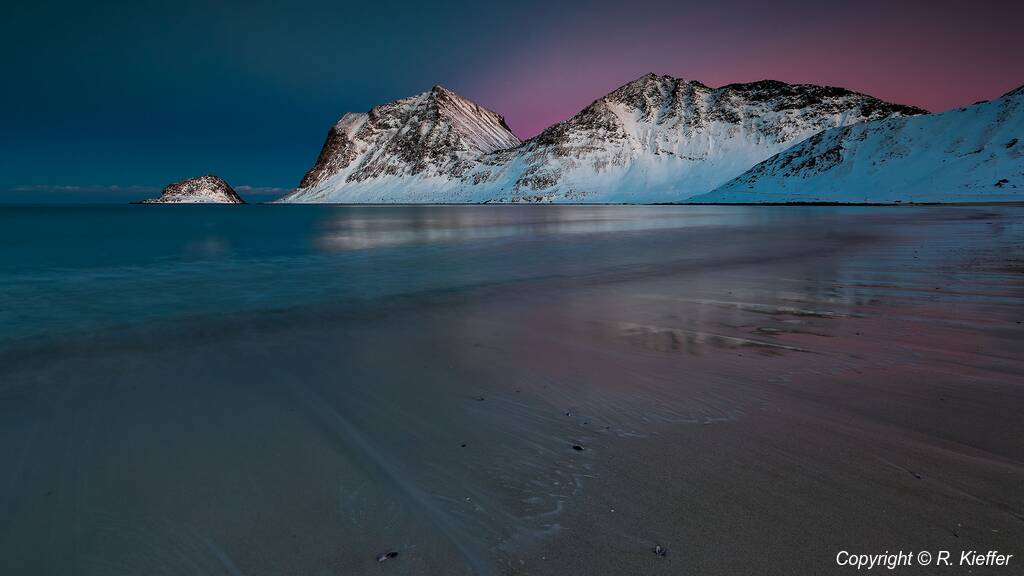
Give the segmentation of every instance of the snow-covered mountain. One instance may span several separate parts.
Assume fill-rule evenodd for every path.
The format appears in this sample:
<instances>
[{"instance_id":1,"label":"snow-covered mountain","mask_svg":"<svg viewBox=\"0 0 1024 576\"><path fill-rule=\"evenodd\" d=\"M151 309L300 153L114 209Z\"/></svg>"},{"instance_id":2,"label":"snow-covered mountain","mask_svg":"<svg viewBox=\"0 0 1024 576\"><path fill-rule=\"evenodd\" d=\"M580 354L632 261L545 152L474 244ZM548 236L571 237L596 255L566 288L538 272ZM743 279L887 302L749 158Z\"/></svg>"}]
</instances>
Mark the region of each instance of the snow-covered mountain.
<instances>
[{"instance_id":1,"label":"snow-covered mountain","mask_svg":"<svg viewBox=\"0 0 1024 576\"><path fill-rule=\"evenodd\" d=\"M161 194L158 198L144 200L143 203L218 203L245 204L244 200L222 179L214 175L204 175L173 183L164 188Z\"/></svg>"},{"instance_id":2,"label":"snow-covered mountain","mask_svg":"<svg viewBox=\"0 0 1024 576\"><path fill-rule=\"evenodd\" d=\"M474 173L475 180L493 183L492 196L504 200L528 199L561 202L650 202L677 201L714 189L753 165L821 130L871 119L922 113L919 109L886 103L875 98L838 88L767 81L728 85L714 90L699 82L649 74L620 88L598 100L573 117L551 127L516 150L494 154L485 159L485 167Z\"/></svg>"},{"instance_id":3,"label":"snow-covered mountain","mask_svg":"<svg viewBox=\"0 0 1024 576\"><path fill-rule=\"evenodd\" d=\"M296 190L281 200L293 202L644 202L680 201L713 190L761 161L822 130L868 120L924 113L919 109L887 103L872 97L838 88L767 81L710 88L698 82L648 74L595 101L579 113L520 144L499 116L443 88L375 108L367 114L346 114L331 132L316 164Z\"/></svg>"},{"instance_id":4,"label":"snow-covered mountain","mask_svg":"<svg viewBox=\"0 0 1024 576\"><path fill-rule=\"evenodd\" d=\"M440 200L475 167L483 154L520 145L520 141L510 130L501 116L468 100L441 86L435 86L431 91L375 107L367 113L346 113L331 130L315 164L307 173L296 190L281 199L286 202L427 202Z\"/></svg>"},{"instance_id":5,"label":"snow-covered mountain","mask_svg":"<svg viewBox=\"0 0 1024 576\"><path fill-rule=\"evenodd\" d=\"M829 130L816 135L757 166L711 193L690 200L697 202L761 203L766 202L850 202L857 203L1007 201L1024 201L1024 90L1024 85L998 99L927 116L892 118Z\"/></svg>"}]
</instances>

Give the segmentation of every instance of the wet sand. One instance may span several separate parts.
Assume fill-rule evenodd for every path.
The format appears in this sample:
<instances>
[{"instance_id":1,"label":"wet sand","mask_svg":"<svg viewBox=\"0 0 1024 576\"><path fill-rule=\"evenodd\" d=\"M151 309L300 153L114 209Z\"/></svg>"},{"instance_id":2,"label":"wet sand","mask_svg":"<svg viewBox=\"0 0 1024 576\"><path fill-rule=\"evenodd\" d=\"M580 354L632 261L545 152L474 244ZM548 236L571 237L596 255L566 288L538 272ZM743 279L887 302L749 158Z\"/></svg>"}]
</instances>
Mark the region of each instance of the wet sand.
<instances>
[{"instance_id":1,"label":"wet sand","mask_svg":"<svg viewBox=\"0 0 1024 576\"><path fill-rule=\"evenodd\" d=\"M448 289L424 289L363 300L217 315L205 312L41 340L35 336L0 350L0 452L4 460L0 572L41 574L208 573L247 574L824 574L856 571L835 566L837 552L998 549L1020 557L1024 522L1024 283L1024 211L1018 208L938 208L842 213L778 222L764 212L726 230L662 229L531 236L522 244L441 244L431 250L454 250L430 270L449 275L468 259L533 262L532 273ZM384 279L400 275L383 262Z\"/></svg>"},{"instance_id":2,"label":"wet sand","mask_svg":"<svg viewBox=\"0 0 1024 576\"><path fill-rule=\"evenodd\" d=\"M522 573L813 574L845 572L834 563L837 552L933 551L996 550L1019 555L1024 491L1021 410L1024 398L1019 340L986 342L983 350L962 350L971 335L957 330L923 336L916 321L880 320L881 311L858 306L864 317L821 322L839 324L811 335L783 333L771 338L812 352L734 353L724 369L721 351L710 364L691 368L672 390L693 402L726 403L738 407L735 419L659 427L651 437L618 439L607 446L608 469L587 488L596 498L568 506L563 534ZM663 559L649 552L657 544L670 551ZM908 573L934 573L930 568L902 568ZM971 573L1007 573L1003 566Z\"/></svg>"}]
</instances>

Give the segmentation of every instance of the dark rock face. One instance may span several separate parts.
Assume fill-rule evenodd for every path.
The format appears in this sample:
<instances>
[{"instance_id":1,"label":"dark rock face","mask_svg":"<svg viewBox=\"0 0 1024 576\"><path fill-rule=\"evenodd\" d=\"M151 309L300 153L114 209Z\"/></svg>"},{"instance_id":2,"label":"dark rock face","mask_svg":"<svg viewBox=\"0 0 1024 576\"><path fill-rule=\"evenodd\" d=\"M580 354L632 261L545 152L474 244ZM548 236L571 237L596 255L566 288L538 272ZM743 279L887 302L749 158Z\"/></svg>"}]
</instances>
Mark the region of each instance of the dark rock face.
<instances>
[{"instance_id":1,"label":"dark rock face","mask_svg":"<svg viewBox=\"0 0 1024 576\"><path fill-rule=\"evenodd\" d=\"M345 167L356 157L351 140L346 136L345 132L336 125L329 132L315 164L304 176L300 183L299 188L308 188L319 181Z\"/></svg>"},{"instance_id":2,"label":"dark rock face","mask_svg":"<svg viewBox=\"0 0 1024 576\"><path fill-rule=\"evenodd\" d=\"M245 204L244 200L222 179L214 175L204 175L173 183L164 188L159 198L145 200L144 203L214 203Z\"/></svg>"},{"instance_id":3,"label":"dark rock face","mask_svg":"<svg viewBox=\"0 0 1024 576\"><path fill-rule=\"evenodd\" d=\"M521 142L510 130L501 116L468 100L441 86L436 86L428 92L375 107L366 113L347 113L330 131L316 163L302 179L298 191L314 187L333 177L338 181L338 185L361 182L389 176L436 176L459 179L473 167L482 154L518 146Z\"/></svg>"}]
</instances>

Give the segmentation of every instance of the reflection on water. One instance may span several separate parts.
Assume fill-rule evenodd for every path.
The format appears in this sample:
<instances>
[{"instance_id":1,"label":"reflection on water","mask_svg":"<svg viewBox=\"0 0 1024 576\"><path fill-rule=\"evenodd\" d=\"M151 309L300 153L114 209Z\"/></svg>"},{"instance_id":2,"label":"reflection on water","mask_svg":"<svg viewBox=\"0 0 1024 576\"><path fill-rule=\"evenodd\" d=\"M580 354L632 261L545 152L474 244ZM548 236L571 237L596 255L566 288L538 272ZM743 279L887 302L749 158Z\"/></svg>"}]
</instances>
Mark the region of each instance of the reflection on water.
<instances>
[{"instance_id":1,"label":"reflection on water","mask_svg":"<svg viewBox=\"0 0 1024 576\"><path fill-rule=\"evenodd\" d=\"M356 250L390 246L480 240L513 237L542 237L550 235L612 233L742 223L743 214L725 214L711 210L659 210L646 207L623 208L621 213L611 213L604 207L526 207L508 210L477 206L457 206L431 211L420 208L403 208L399 214L379 213L394 210L387 207L350 208L345 212L325 218L315 239L315 246L325 250ZM352 214L353 209L363 213Z\"/></svg>"},{"instance_id":2,"label":"reflection on water","mask_svg":"<svg viewBox=\"0 0 1024 576\"><path fill-rule=\"evenodd\" d=\"M764 213L751 208L677 207L441 207L129 206L123 207L1 208L0 218L0 339L126 324L153 318L285 308L298 304L347 303L390 296L457 290L505 282L587 274L601 268L662 267L692 260L697 266L717 255L733 259L750 257L716 241L719 235L737 234L748 241L782 223L804 232L785 241L838 241L831 228L836 215L825 209Z\"/></svg>"},{"instance_id":3,"label":"reflection on water","mask_svg":"<svg viewBox=\"0 0 1024 576\"><path fill-rule=\"evenodd\" d=\"M913 371L941 361L978 364L976 353L1008 374L1019 374L1020 263L1024 254L1024 211L1018 208L512 207L134 206L0 209L0 574L222 573L237 574L516 573L546 545L589 529L565 519L565 508L603 501L587 488L606 471L609 451L624 439L653 439L667 426L726 426L764 409L770 382L787 382L801 373L838 374L870 369ZM614 533L627 545L645 549L643 536L625 528ZM1011 454L1010 442L989 450Z\"/></svg>"}]
</instances>

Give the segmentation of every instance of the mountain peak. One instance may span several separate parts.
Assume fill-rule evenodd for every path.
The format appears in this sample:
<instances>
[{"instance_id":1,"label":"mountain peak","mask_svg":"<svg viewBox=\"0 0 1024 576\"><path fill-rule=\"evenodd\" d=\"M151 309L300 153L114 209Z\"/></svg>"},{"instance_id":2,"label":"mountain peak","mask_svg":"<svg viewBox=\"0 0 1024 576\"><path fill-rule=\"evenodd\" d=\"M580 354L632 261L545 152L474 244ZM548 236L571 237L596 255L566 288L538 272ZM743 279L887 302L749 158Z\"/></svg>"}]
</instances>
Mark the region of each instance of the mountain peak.
<instances>
[{"instance_id":1,"label":"mountain peak","mask_svg":"<svg viewBox=\"0 0 1024 576\"><path fill-rule=\"evenodd\" d=\"M483 107L462 95L442 85L438 84L433 86L429 91L420 95L430 102L457 101L466 103L469 105L477 107L483 110L488 110Z\"/></svg>"},{"instance_id":2,"label":"mountain peak","mask_svg":"<svg viewBox=\"0 0 1024 576\"><path fill-rule=\"evenodd\" d=\"M720 87L724 90L733 89L753 89L776 90L784 89L799 85L790 84L782 81L771 79L763 79L744 83L733 83Z\"/></svg>"},{"instance_id":3,"label":"mountain peak","mask_svg":"<svg viewBox=\"0 0 1024 576\"><path fill-rule=\"evenodd\" d=\"M908 116L929 113L917 107L886 102L872 96L840 87L811 84L793 84L777 80L765 79L752 82L727 84L716 90L724 96L737 95L749 102L764 102L773 101L778 109L802 109L808 107L819 107L828 102L836 103L845 102L858 102L862 114L868 119L896 114Z\"/></svg>"},{"instance_id":4,"label":"mountain peak","mask_svg":"<svg viewBox=\"0 0 1024 576\"><path fill-rule=\"evenodd\" d=\"M654 72L649 72L642 76L633 82L640 81L649 81L663 79L672 79L672 77L667 75L660 75Z\"/></svg>"},{"instance_id":5,"label":"mountain peak","mask_svg":"<svg viewBox=\"0 0 1024 576\"><path fill-rule=\"evenodd\" d=\"M868 120L922 113L919 109L893 104L847 90L816 85L798 85L770 80L712 88L697 81L650 73L619 87L570 118L547 129L524 145L522 174L511 185L514 192L528 198L541 197L562 201L651 200L678 200L713 189L753 165L822 130Z\"/></svg>"},{"instance_id":6,"label":"mountain peak","mask_svg":"<svg viewBox=\"0 0 1024 576\"><path fill-rule=\"evenodd\" d=\"M640 77L625 84L616 89L613 93L625 89L656 85L674 85L680 83L686 83L687 81L681 78L677 78L669 75L660 75L654 72L650 72Z\"/></svg>"},{"instance_id":7,"label":"mountain peak","mask_svg":"<svg viewBox=\"0 0 1024 576\"><path fill-rule=\"evenodd\" d=\"M319 159L287 201L405 202L486 200L531 201L672 201L712 190L757 163L822 130L863 121L921 112L843 89L768 80L711 88L699 82L650 72L601 97L570 118L552 126L523 144L513 136L501 116L439 85L417 96L378 106L366 114L346 116L329 138Z\"/></svg>"},{"instance_id":8,"label":"mountain peak","mask_svg":"<svg viewBox=\"0 0 1024 576\"><path fill-rule=\"evenodd\" d=\"M440 176L459 177L473 166L481 155L518 146L521 142L510 130L500 115L440 85L435 85L427 92L374 107L368 113L347 113L330 131L315 165L306 173L294 195L330 182L330 186L352 185L370 180L400 177L431 178Z\"/></svg>"},{"instance_id":9,"label":"mountain peak","mask_svg":"<svg viewBox=\"0 0 1024 576\"><path fill-rule=\"evenodd\" d=\"M700 91L707 90L707 87L699 82L686 80L667 75L658 75L654 73L648 73L633 81L626 83L595 102L598 107L610 103L618 103L648 115L674 101L679 101L695 90Z\"/></svg>"}]
</instances>

